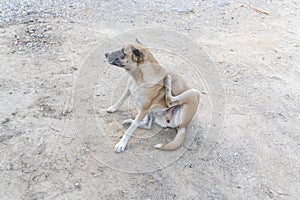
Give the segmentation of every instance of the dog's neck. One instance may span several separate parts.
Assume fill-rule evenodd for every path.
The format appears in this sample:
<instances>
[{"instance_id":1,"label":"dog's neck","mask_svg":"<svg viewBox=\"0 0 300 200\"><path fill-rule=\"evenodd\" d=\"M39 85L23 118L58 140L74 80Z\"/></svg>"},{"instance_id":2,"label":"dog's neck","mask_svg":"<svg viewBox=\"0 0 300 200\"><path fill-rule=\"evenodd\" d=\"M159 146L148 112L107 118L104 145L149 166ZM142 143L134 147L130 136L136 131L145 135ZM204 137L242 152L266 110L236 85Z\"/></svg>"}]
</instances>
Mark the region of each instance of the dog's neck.
<instances>
[{"instance_id":1,"label":"dog's neck","mask_svg":"<svg viewBox=\"0 0 300 200\"><path fill-rule=\"evenodd\" d=\"M157 64L153 64L149 63L148 64L144 64L140 66L139 66L134 70L126 70L127 72L135 82L137 85L152 83L156 84L162 81L166 74L166 72L162 67ZM155 77L155 79L152 78Z\"/></svg>"},{"instance_id":2,"label":"dog's neck","mask_svg":"<svg viewBox=\"0 0 300 200\"><path fill-rule=\"evenodd\" d=\"M137 84L141 81L141 77L143 76L142 73L141 69L137 68L139 69L133 70L126 70L126 71L129 75Z\"/></svg>"}]
</instances>

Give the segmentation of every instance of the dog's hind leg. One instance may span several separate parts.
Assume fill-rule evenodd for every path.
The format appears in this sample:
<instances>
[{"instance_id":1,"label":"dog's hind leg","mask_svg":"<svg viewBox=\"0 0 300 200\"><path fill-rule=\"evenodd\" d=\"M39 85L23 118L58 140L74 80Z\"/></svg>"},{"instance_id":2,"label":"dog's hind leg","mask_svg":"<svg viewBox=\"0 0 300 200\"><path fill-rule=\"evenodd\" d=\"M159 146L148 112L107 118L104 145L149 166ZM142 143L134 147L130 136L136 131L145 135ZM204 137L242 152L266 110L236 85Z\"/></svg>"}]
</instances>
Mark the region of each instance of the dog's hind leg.
<instances>
[{"instance_id":1,"label":"dog's hind leg","mask_svg":"<svg viewBox=\"0 0 300 200\"><path fill-rule=\"evenodd\" d=\"M151 129L153 120L153 116L151 112L149 113L148 113L144 119L139 125L138 127L144 129ZM127 119L122 122L123 125L127 125L133 123L134 120L132 119Z\"/></svg>"},{"instance_id":2,"label":"dog's hind leg","mask_svg":"<svg viewBox=\"0 0 300 200\"><path fill-rule=\"evenodd\" d=\"M200 92L197 90L192 88L192 89L187 90L180 94L176 96L172 96L171 89L171 76L167 75L164 80L164 85L166 89L166 95L165 99L167 104L169 107L173 107L177 105L181 105L180 106L181 111L179 115L179 119L175 126L178 127L177 134L173 141L170 142L166 144L162 144L162 143L155 145L155 148L163 150L174 150L180 147L183 142L185 138L186 132L186 128L194 116L197 110L200 98Z\"/></svg>"},{"instance_id":3,"label":"dog's hind leg","mask_svg":"<svg viewBox=\"0 0 300 200\"><path fill-rule=\"evenodd\" d=\"M166 91L165 101L169 108L177 105L182 105L187 103L196 102L198 104L200 96L200 92L197 90L192 88L192 89L187 90L180 94L176 96L172 96L172 89L171 84L172 80L170 75L166 75L164 79L164 84Z\"/></svg>"},{"instance_id":4,"label":"dog's hind leg","mask_svg":"<svg viewBox=\"0 0 300 200\"><path fill-rule=\"evenodd\" d=\"M160 143L155 145L154 147L158 149L165 150L174 150L180 147L181 145L184 141L186 133L186 129L185 127L181 127L177 129L177 134L174 139L174 140L166 144Z\"/></svg>"}]
</instances>

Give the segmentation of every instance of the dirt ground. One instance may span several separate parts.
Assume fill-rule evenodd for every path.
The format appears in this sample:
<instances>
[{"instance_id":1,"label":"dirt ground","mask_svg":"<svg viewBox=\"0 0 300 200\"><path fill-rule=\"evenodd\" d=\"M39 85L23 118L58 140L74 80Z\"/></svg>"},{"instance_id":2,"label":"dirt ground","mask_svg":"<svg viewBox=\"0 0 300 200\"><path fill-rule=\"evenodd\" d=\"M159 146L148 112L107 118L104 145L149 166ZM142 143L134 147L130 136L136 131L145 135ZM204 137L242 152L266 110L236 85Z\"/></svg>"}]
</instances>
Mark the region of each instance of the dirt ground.
<instances>
[{"instance_id":1,"label":"dirt ground","mask_svg":"<svg viewBox=\"0 0 300 200\"><path fill-rule=\"evenodd\" d=\"M300 193L300 55L299 47L300 43L300 3L296 1L251 1L252 7L245 1L216 0L212 1L169 1L157 0L149 2L129 1L34 1L2 0L0 6L0 71L0 156L0 199L181 199L299 199ZM125 128L114 129L111 122L134 116L134 109L113 114L108 114L103 110L110 105L111 85L109 81L120 76L122 72L114 68L108 69L104 74L98 74L96 84L108 89L102 93L94 92L96 97L81 93L82 102L96 98L95 110L88 110L75 100L78 80L92 55L98 57L95 53L100 44L108 38L123 31L147 27L166 28L187 35L206 51L208 56L214 61L225 91L225 112L221 135L213 149L205 156L198 156L206 126L203 125L189 146L185 145L188 151L166 167L149 172L139 173L131 173L118 170L119 160L126 169L126 157L130 152L151 151L141 140L133 139L125 153L119 154L114 153L113 144L109 147L99 145L90 135L97 137L97 127L88 132L78 128L76 112L97 113L99 128L105 129L111 140L116 143ZM108 66L99 50L99 63L91 63L100 68ZM208 108L203 90L203 100L200 109ZM167 132L155 139L172 138ZM100 161L110 158L118 158L109 164ZM206 124L206 117L200 114L200 124ZM169 152L162 152L166 159L174 155ZM184 76L188 73L186 69L178 69ZM269 13L267 14L256 11L253 7ZM163 162L163 157L159 157L156 161ZM197 79L193 79L192 83L197 85Z\"/></svg>"}]
</instances>

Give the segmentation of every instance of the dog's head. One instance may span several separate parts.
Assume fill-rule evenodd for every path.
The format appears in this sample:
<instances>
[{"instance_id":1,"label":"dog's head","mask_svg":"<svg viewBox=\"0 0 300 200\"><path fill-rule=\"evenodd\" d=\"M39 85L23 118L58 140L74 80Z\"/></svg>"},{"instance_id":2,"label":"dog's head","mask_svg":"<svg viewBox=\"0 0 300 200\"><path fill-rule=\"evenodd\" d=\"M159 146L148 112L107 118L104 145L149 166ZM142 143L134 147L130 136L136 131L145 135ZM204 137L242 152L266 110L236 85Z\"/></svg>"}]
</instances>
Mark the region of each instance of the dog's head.
<instances>
[{"instance_id":1,"label":"dog's head","mask_svg":"<svg viewBox=\"0 0 300 200\"><path fill-rule=\"evenodd\" d=\"M140 44L130 44L125 46L119 50L113 51L114 52L105 53L105 56L109 64L124 68L124 69L129 70L134 69L146 62L152 56L150 52L144 45Z\"/></svg>"}]
</instances>

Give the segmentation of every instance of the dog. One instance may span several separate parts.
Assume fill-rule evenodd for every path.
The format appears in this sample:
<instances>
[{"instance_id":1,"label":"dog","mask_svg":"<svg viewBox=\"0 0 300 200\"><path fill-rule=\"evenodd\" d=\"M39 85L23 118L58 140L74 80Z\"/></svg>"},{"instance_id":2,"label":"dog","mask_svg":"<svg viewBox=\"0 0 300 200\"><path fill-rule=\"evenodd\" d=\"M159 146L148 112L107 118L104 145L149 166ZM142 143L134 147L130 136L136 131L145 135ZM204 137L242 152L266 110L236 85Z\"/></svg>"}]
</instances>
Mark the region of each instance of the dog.
<instances>
[{"instance_id":1,"label":"dog","mask_svg":"<svg viewBox=\"0 0 300 200\"><path fill-rule=\"evenodd\" d=\"M115 152L121 152L125 151L128 141L133 133L138 127L141 128L150 129L153 122L164 128L175 128L177 131L175 138L170 142L166 144L161 143L154 145L155 148L163 150L174 150L180 147L184 141L188 124L191 122L198 108L200 100L200 92L192 87L180 76L174 73L166 71L163 67L161 67L148 48L140 43L126 45L119 50L114 51L104 54L109 64L122 68L129 76L126 89L117 102L107 109L108 114L116 112L127 98L132 95L139 110L135 118L123 121L123 124L131 124L125 132L121 139L115 146Z\"/></svg>"}]
</instances>

